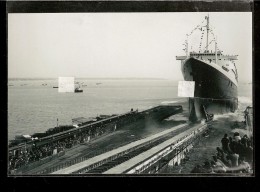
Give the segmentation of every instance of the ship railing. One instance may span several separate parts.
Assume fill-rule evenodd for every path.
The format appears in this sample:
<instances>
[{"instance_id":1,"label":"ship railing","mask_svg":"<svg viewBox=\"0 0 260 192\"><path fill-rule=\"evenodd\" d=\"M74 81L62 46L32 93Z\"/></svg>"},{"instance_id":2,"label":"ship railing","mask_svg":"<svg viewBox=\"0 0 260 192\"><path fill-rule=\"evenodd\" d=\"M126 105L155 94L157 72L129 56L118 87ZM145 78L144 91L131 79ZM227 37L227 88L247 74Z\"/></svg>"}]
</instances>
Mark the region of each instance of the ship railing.
<instances>
[{"instance_id":1,"label":"ship railing","mask_svg":"<svg viewBox=\"0 0 260 192\"><path fill-rule=\"evenodd\" d=\"M176 56L176 60L185 60L187 57L188 56Z\"/></svg>"}]
</instances>

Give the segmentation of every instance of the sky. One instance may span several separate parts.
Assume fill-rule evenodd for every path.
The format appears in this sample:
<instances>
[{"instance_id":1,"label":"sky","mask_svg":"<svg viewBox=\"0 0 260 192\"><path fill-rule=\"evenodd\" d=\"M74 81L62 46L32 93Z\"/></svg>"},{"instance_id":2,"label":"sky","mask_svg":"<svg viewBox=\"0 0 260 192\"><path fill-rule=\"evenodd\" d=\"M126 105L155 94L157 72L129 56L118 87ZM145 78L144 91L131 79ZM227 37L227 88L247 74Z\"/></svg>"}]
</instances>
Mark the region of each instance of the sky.
<instances>
[{"instance_id":1,"label":"sky","mask_svg":"<svg viewBox=\"0 0 260 192\"><path fill-rule=\"evenodd\" d=\"M217 38L219 48L224 54L235 55L239 55L236 64L238 71L239 81L248 82L252 81L252 12L191 12L174 12L170 13L18 13L8 13L8 78L56 78L62 76L72 76L76 78L161 78L175 80L183 80L180 61L176 60L176 56L185 55L184 47L183 45L186 39L186 34L190 33L196 26L200 24L209 13L210 23ZM198 50L201 33L197 30L188 38L189 45L194 51ZM213 37L209 35L209 40Z\"/></svg>"}]
</instances>

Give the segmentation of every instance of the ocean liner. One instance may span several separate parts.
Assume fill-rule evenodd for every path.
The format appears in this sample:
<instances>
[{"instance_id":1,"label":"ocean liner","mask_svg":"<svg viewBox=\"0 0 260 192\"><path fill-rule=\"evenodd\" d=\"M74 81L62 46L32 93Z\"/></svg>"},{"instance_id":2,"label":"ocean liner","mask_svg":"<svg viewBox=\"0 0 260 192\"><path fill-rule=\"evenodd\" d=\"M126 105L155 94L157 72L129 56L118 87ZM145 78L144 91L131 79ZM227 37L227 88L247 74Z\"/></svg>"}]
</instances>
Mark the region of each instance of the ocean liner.
<instances>
[{"instance_id":1,"label":"ocean liner","mask_svg":"<svg viewBox=\"0 0 260 192\"><path fill-rule=\"evenodd\" d=\"M238 106L237 92L238 86L238 76L236 66L234 60L237 60L237 55L225 55L218 49L216 38L209 24L209 16L206 16L202 23L196 27L190 34L187 34L187 39L185 42L185 46L186 56L176 56L176 60L181 60L181 69L185 81L194 81L195 83L194 97L189 97L189 104L190 120L195 121L210 117L209 114L220 114L232 112L235 112ZM200 43L198 52L193 51L189 52L188 40L190 35L198 29L201 33ZM209 45L215 42L214 50L209 50ZM203 40L206 41L206 45L204 49L202 49ZM214 38L209 42L209 36Z\"/></svg>"}]
</instances>

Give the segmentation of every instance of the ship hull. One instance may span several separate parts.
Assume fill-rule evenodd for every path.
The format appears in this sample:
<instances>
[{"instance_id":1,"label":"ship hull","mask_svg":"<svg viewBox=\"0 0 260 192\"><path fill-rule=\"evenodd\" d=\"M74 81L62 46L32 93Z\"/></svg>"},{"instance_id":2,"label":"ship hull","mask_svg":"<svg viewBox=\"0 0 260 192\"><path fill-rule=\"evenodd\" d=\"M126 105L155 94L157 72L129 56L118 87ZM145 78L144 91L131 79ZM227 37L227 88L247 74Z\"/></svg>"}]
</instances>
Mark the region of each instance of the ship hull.
<instances>
[{"instance_id":1,"label":"ship hull","mask_svg":"<svg viewBox=\"0 0 260 192\"><path fill-rule=\"evenodd\" d=\"M225 75L220 71L203 61L194 58L190 58L183 61L182 66L182 71L185 81L195 81L195 87L194 98L189 98L190 114L190 120L198 120L206 117L205 111L211 114L221 114L231 112L235 112L238 106L237 93L237 85L229 77Z\"/></svg>"}]
</instances>

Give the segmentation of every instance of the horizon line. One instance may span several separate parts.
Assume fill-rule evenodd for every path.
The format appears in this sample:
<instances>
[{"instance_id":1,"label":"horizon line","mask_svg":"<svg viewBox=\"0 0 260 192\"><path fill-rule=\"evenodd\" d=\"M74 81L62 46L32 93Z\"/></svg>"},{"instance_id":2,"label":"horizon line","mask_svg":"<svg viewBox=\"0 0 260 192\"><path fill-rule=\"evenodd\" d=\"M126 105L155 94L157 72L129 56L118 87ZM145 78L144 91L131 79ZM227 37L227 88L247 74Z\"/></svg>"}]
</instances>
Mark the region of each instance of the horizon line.
<instances>
[{"instance_id":1,"label":"horizon line","mask_svg":"<svg viewBox=\"0 0 260 192\"><path fill-rule=\"evenodd\" d=\"M75 77L75 79L82 79L103 80L101 79L106 80L165 80L180 81L184 81L184 79L174 79L168 78L150 77ZM57 79L60 77L10 77L6 78L9 80L18 79L29 79L40 80L53 79ZM253 83L253 81L251 80L243 80L238 83ZM72 76L60 76L63 77L74 77Z\"/></svg>"},{"instance_id":2,"label":"horizon line","mask_svg":"<svg viewBox=\"0 0 260 192\"><path fill-rule=\"evenodd\" d=\"M165 78L149 77L75 77L75 79L131 79L135 80L142 79L146 79L163 80L172 80L174 79ZM8 79L57 79L60 77L8 77ZM72 76L59 76L62 77L74 77Z\"/></svg>"}]
</instances>

